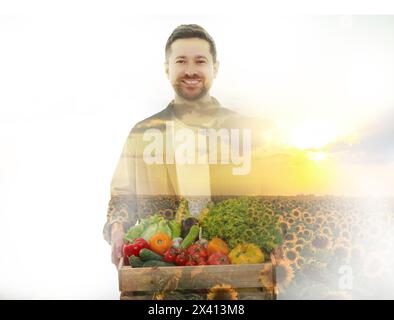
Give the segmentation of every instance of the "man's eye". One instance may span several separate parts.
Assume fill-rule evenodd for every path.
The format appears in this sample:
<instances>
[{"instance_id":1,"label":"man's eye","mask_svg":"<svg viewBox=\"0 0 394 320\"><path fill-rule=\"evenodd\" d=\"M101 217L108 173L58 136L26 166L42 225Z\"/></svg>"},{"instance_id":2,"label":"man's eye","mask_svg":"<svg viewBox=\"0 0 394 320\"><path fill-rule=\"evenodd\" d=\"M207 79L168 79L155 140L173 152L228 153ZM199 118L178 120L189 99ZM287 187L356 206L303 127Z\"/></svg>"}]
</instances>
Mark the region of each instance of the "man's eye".
<instances>
[{"instance_id":1,"label":"man's eye","mask_svg":"<svg viewBox=\"0 0 394 320\"><path fill-rule=\"evenodd\" d=\"M184 63L186 61L182 60L178 60L178 61L175 62L177 63Z\"/></svg>"},{"instance_id":2,"label":"man's eye","mask_svg":"<svg viewBox=\"0 0 394 320\"><path fill-rule=\"evenodd\" d=\"M203 60L199 60L199 61L196 62L198 63L205 63L207 61Z\"/></svg>"}]
</instances>

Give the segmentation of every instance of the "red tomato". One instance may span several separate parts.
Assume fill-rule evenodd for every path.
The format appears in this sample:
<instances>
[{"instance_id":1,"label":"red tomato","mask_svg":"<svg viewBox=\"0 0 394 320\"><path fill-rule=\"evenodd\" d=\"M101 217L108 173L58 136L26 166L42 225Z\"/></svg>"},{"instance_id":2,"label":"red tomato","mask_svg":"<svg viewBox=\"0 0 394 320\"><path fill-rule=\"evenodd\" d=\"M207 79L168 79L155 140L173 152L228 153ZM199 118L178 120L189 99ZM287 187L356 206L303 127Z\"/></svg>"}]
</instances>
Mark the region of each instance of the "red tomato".
<instances>
[{"instance_id":1,"label":"red tomato","mask_svg":"<svg viewBox=\"0 0 394 320\"><path fill-rule=\"evenodd\" d=\"M192 244L187 250L187 251L192 257L196 255L197 255L202 258L205 259L208 257L208 253L207 249L203 246L198 244Z\"/></svg>"},{"instance_id":2,"label":"red tomato","mask_svg":"<svg viewBox=\"0 0 394 320\"><path fill-rule=\"evenodd\" d=\"M186 251L182 250L180 252L175 259L175 264L181 266L185 265L189 259L188 258L188 253L187 255Z\"/></svg>"}]
</instances>

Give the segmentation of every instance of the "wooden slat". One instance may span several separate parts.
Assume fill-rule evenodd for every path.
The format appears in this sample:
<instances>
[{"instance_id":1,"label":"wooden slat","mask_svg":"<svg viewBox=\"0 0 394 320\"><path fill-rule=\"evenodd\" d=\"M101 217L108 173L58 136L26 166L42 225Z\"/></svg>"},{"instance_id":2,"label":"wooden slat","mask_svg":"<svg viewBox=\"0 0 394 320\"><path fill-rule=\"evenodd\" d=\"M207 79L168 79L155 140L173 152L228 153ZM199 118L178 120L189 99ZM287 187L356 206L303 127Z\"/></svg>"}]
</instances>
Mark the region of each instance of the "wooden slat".
<instances>
[{"instance_id":1,"label":"wooden slat","mask_svg":"<svg viewBox=\"0 0 394 320\"><path fill-rule=\"evenodd\" d=\"M273 300L274 298L273 292L271 292L265 291L260 289L262 288L238 288L234 289L237 291L238 300Z\"/></svg>"},{"instance_id":2,"label":"wooden slat","mask_svg":"<svg viewBox=\"0 0 394 320\"><path fill-rule=\"evenodd\" d=\"M123 292L120 296L120 300L152 300L153 293L152 295L142 295L136 296L131 293L130 294L124 293Z\"/></svg>"},{"instance_id":3,"label":"wooden slat","mask_svg":"<svg viewBox=\"0 0 394 320\"><path fill-rule=\"evenodd\" d=\"M121 271L123 267L124 269L124 257L122 257L119 262L118 269L118 276L119 290L122 291L124 290L121 290L122 285L122 281L123 277L121 277Z\"/></svg>"},{"instance_id":4,"label":"wooden slat","mask_svg":"<svg viewBox=\"0 0 394 320\"><path fill-rule=\"evenodd\" d=\"M270 300L274 299L274 295L271 293L267 291L261 290L261 288L234 288L234 289L237 293L237 299L240 300ZM152 300L154 293L146 294L136 295L132 292L122 292L120 296L120 300ZM207 292L208 294L208 289Z\"/></svg>"},{"instance_id":5,"label":"wooden slat","mask_svg":"<svg viewBox=\"0 0 394 320\"><path fill-rule=\"evenodd\" d=\"M122 266L119 270L119 283L120 291L149 291L164 290L187 289L208 289L217 284L226 284L230 285L234 288L244 288L261 287L259 280L260 272L265 264L243 264L245 265L185 266L150 268L133 268L129 266ZM271 267L272 263L266 263Z\"/></svg>"}]
</instances>

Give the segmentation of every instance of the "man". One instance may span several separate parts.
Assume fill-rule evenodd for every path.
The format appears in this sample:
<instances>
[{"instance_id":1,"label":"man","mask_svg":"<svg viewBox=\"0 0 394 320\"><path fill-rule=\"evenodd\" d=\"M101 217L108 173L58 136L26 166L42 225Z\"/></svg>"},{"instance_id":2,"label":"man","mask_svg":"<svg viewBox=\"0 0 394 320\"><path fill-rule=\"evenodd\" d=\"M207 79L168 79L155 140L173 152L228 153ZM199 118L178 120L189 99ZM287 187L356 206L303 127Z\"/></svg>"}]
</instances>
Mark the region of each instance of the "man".
<instances>
[{"instance_id":1,"label":"man","mask_svg":"<svg viewBox=\"0 0 394 320\"><path fill-rule=\"evenodd\" d=\"M251 135L250 130L260 126L230 110L221 106L215 98L210 96L210 90L219 68L215 43L209 34L200 26L192 24L178 26L168 39L165 49L165 72L175 92L174 98L164 110L137 124L129 134L111 184L111 198L108 211L108 219L104 229L104 237L112 245L112 262L117 266L122 254L123 238L125 231L139 219L160 209L176 209L176 198L185 197L189 200L191 214L197 214L210 201L212 196L232 194L240 195L253 189L255 194L260 192L259 178L254 172L255 180L250 179L252 167L249 160L251 143L256 141L255 134Z\"/></svg>"}]
</instances>

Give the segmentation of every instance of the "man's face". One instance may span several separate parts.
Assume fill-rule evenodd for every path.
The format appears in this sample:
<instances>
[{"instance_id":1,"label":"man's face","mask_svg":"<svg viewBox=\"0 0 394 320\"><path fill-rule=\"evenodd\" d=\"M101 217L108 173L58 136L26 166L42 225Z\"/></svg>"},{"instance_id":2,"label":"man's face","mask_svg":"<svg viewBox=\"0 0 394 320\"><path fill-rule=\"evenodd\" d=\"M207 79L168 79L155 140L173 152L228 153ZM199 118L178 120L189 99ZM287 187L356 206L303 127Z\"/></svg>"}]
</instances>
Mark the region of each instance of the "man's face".
<instances>
[{"instance_id":1,"label":"man's face","mask_svg":"<svg viewBox=\"0 0 394 320\"><path fill-rule=\"evenodd\" d=\"M165 64L165 68L167 76L177 95L187 100L192 101L198 100L208 94L218 70L219 62L214 63L213 58L210 52L210 44L205 40L197 38L190 38L188 39L179 39L172 43L170 52L168 56L168 60Z\"/></svg>"}]
</instances>

